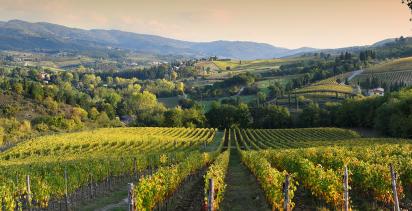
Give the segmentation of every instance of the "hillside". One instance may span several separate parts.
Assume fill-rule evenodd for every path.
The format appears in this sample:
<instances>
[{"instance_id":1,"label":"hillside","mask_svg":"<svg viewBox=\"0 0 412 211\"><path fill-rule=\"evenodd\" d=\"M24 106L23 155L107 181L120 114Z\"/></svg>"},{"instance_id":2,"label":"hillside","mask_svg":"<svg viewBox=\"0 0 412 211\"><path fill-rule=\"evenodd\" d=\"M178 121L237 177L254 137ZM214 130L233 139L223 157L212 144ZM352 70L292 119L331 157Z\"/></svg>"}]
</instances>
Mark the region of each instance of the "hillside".
<instances>
[{"instance_id":1,"label":"hillside","mask_svg":"<svg viewBox=\"0 0 412 211\"><path fill-rule=\"evenodd\" d=\"M407 85L412 84L412 57L407 57L405 58L397 59L373 66L367 69L361 74L355 77L352 81L359 82L364 82L368 80L372 80L372 78L377 78L380 83L384 82L389 85L402 82Z\"/></svg>"},{"instance_id":2,"label":"hillside","mask_svg":"<svg viewBox=\"0 0 412 211\"><path fill-rule=\"evenodd\" d=\"M370 68L366 69L365 74L370 73L391 72L398 71L408 71L412 70L412 57L407 57L405 58L404 58L393 60L374 66Z\"/></svg>"},{"instance_id":3,"label":"hillside","mask_svg":"<svg viewBox=\"0 0 412 211\"><path fill-rule=\"evenodd\" d=\"M312 51L314 49L308 48L303 48L294 50L276 47L268 44L251 42L231 41L195 42L190 42L167 38L159 36L133 33L115 30L86 30L66 27L60 25L42 22L36 23L31 23L19 20L12 20L7 22L0 22L0 49L5 50L43 51L50 52L70 51L74 52L81 51L96 51L101 54L104 51L115 52L121 50L129 50L137 53L167 55L172 54L185 56L200 57L216 56L220 57L242 59L260 59L282 57L299 53Z\"/></svg>"}]
</instances>

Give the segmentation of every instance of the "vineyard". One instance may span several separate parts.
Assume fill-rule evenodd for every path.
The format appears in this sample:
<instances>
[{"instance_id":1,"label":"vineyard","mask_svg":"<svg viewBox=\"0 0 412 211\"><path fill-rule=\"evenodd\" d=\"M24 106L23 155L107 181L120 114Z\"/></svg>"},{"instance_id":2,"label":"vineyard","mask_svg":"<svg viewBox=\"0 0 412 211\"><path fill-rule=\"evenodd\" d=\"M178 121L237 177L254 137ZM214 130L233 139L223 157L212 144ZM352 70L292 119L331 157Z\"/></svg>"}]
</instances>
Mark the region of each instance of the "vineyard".
<instances>
[{"instance_id":1,"label":"vineyard","mask_svg":"<svg viewBox=\"0 0 412 211\"><path fill-rule=\"evenodd\" d=\"M412 57L405 57L407 58L402 58L388 61L381 64L376 65L366 69L365 73L369 74L372 73L390 72L397 71L411 71L412 63Z\"/></svg>"},{"instance_id":2,"label":"vineyard","mask_svg":"<svg viewBox=\"0 0 412 211\"><path fill-rule=\"evenodd\" d=\"M355 77L352 83L357 83L366 81L368 79L377 78L381 82L383 82L387 84L391 84L403 82L407 85L412 85L412 60L411 56L406 58L403 58L389 61L384 63L373 66L367 69L361 74Z\"/></svg>"},{"instance_id":3,"label":"vineyard","mask_svg":"<svg viewBox=\"0 0 412 211\"><path fill-rule=\"evenodd\" d=\"M338 81L339 80L342 82L340 83L344 83L346 79L350 77L354 72L348 72L344 73L322 80L315 83L314 84L314 85L329 84L339 84Z\"/></svg>"},{"instance_id":4,"label":"vineyard","mask_svg":"<svg viewBox=\"0 0 412 211\"><path fill-rule=\"evenodd\" d=\"M327 93L331 93L333 94L338 93L342 94L353 95L354 94L354 90L352 86L347 85L343 85L335 83L331 83L327 84L326 83L324 84L316 84L301 88L293 91L293 94L298 94L317 93L322 93L320 94Z\"/></svg>"},{"instance_id":5,"label":"vineyard","mask_svg":"<svg viewBox=\"0 0 412 211\"><path fill-rule=\"evenodd\" d=\"M213 153L206 152L215 145L220 143L212 143L216 135L216 129L155 128L121 128L117 129L106 129L68 134L44 136L21 144L4 152L0 153L0 195L2 207L7 210L18 209L25 207L49 207L49 202L68 198L70 194L74 194L84 186L91 186L89 195L93 196L93 185L99 182L106 182L110 184L110 179L117 177L128 175L136 178L150 170L150 174L157 169L180 163L188 157L193 158L195 163L199 163L197 158L201 156L205 157L204 164L209 163L208 157L214 157Z\"/></svg>"},{"instance_id":6,"label":"vineyard","mask_svg":"<svg viewBox=\"0 0 412 211\"><path fill-rule=\"evenodd\" d=\"M372 78L376 78L381 82L383 82L389 84L404 82L407 85L412 85L412 71L408 70L406 71L395 71L385 72L371 73L367 73L361 74L355 77L352 81L356 83L366 81L369 77L370 81Z\"/></svg>"},{"instance_id":7,"label":"vineyard","mask_svg":"<svg viewBox=\"0 0 412 211\"><path fill-rule=\"evenodd\" d=\"M82 209L75 202L87 198L90 202L99 197L99 190L109 192L116 186L129 184L128 202L122 209L137 210L225 210L238 209L234 203L245 209L264 210L276 210L295 209L302 210L325 209L333 210L344 209L345 205L356 210L365 210L390 209L398 202L399 208L412 209L412 144L411 140L378 138L363 138L357 133L351 130L335 128L279 129L230 129L222 131L214 129L162 128L145 128L124 128L102 129L66 134L43 136L20 144L6 151L0 153L0 200L2 210L18 210L22 209L43 210L59 210ZM250 175L254 180L247 179Z\"/></svg>"},{"instance_id":8,"label":"vineyard","mask_svg":"<svg viewBox=\"0 0 412 211\"><path fill-rule=\"evenodd\" d=\"M411 140L387 139L370 139L360 138L355 132L336 129L297 129L293 130L232 130L231 134L241 152L243 162L259 180L268 200L274 209L284 209L285 201L283 185L288 174L290 175L288 196L290 201L287 206L292 207L300 202L292 200L297 192L309 192L312 198L328 209L340 209L344 207L344 187L342 183L345 167L349 170L349 180L350 190L348 194L353 197L347 202L355 209L389 209L394 203L394 188L389 165L393 164L398 176L396 180L396 192L400 202L400 207L407 208L412 208L411 200L412 182L412 144Z\"/></svg>"}]
</instances>

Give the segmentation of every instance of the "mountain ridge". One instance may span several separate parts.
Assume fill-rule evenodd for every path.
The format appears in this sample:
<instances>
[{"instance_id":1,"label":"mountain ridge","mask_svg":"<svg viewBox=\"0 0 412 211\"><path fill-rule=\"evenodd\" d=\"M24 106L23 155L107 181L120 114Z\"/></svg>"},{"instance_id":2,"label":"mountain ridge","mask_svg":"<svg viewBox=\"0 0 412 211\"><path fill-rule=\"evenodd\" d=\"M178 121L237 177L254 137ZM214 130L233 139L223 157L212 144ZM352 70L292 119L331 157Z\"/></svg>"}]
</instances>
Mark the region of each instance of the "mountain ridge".
<instances>
[{"instance_id":1,"label":"mountain ridge","mask_svg":"<svg viewBox=\"0 0 412 211\"><path fill-rule=\"evenodd\" d=\"M265 59L289 56L297 53L301 53L313 51L318 49L309 48L291 49L277 47L266 43L262 43L247 41L230 41L220 40L208 42L193 42L174 39L156 35L143 34L118 30L93 29L89 30L74 28L47 22L39 22L33 23L15 19L6 22L0 20L0 49L5 50L47 50L56 51L97 50L116 48L133 51L139 53L155 54L164 55L173 54L185 56L198 57L217 56L222 58L243 59Z\"/></svg>"}]
</instances>

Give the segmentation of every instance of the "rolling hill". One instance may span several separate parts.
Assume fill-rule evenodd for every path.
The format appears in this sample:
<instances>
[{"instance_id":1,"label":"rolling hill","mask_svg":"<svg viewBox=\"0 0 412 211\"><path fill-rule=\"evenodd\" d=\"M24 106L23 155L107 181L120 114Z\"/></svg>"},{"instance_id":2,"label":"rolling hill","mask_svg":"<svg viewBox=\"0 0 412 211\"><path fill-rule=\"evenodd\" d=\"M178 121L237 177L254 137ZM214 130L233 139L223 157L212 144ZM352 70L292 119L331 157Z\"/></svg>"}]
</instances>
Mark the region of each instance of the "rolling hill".
<instances>
[{"instance_id":1,"label":"rolling hill","mask_svg":"<svg viewBox=\"0 0 412 211\"><path fill-rule=\"evenodd\" d=\"M246 60L282 57L299 53L312 51L315 49L309 48L303 48L294 50L276 47L268 44L242 41L224 41L202 42L190 42L167 38L159 36L140 34L115 30L86 30L68 27L44 22L32 23L19 20L12 20L5 22L0 22L0 49L5 50L46 51L100 51L112 49L118 49L129 50L134 52L147 54L168 55L172 54L177 55L197 57L217 56L220 57Z\"/></svg>"},{"instance_id":2,"label":"rolling hill","mask_svg":"<svg viewBox=\"0 0 412 211\"><path fill-rule=\"evenodd\" d=\"M361 74L355 77L354 80L356 83L366 81L367 79L376 78L380 81L389 84L399 83L401 82L407 85L412 85L412 57L407 57L405 58L395 59L373 66L367 69Z\"/></svg>"}]
</instances>

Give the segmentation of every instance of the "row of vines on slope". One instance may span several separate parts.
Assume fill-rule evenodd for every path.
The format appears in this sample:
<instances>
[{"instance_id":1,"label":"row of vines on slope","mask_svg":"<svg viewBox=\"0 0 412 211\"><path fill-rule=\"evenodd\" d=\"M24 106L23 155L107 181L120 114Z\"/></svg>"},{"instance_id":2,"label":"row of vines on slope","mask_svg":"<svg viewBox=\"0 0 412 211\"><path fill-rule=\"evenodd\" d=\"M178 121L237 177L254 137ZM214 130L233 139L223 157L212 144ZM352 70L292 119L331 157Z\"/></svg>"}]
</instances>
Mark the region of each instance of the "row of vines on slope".
<instances>
[{"instance_id":1,"label":"row of vines on slope","mask_svg":"<svg viewBox=\"0 0 412 211\"><path fill-rule=\"evenodd\" d=\"M275 177L280 177L279 184L281 184L283 178L279 176L278 172L283 171L292 174L294 179L298 182L316 198L320 199L333 207L337 208L343 205L343 191L342 177L345 166L349 168L349 182L352 187L352 194L372 200L378 201L383 207L389 207L394 203L392 181L389 164L393 164L399 176L397 183L397 194L401 200L405 195L405 191L412 191L412 144L411 140L393 139L375 139L361 138L356 133L347 130L330 128L317 128L314 129L272 130L250 129L242 130L234 129L232 133L241 152L243 160L260 181L264 190L265 186L264 178L270 178L271 182L276 181ZM263 168L268 172L270 168L275 169L271 174L255 173L261 165L267 165ZM279 187L275 190L280 194L282 189ZM406 208L410 205L406 202L402 205Z\"/></svg>"},{"instance_id":2,"label":"row of vines on slope","mask_svg":"<svg viewBox=\"0 0 412 211\"><path fill-rule=\"evenodd\" d=\"M92 183L103 181L107 178L115 176L129 175L133 174L137 175L148 169L166 168L169 166L178 164L189 156L195 156L203 146L212 142L215 135L216 129L155 128L120 128L116 129L102 129L77 133L42 137L23 143L0 154L1 161L0 168L0 205L7 210L23 207L25 203L30 203L37 207L48 207L50 201L63 198L67 189L68 195L79 189ZM31 201L26 201L29 195L27 184L25 180L29 174L31 181ZM68 178L64 178L65 172Z\"/></svg>"}]
</instances>

